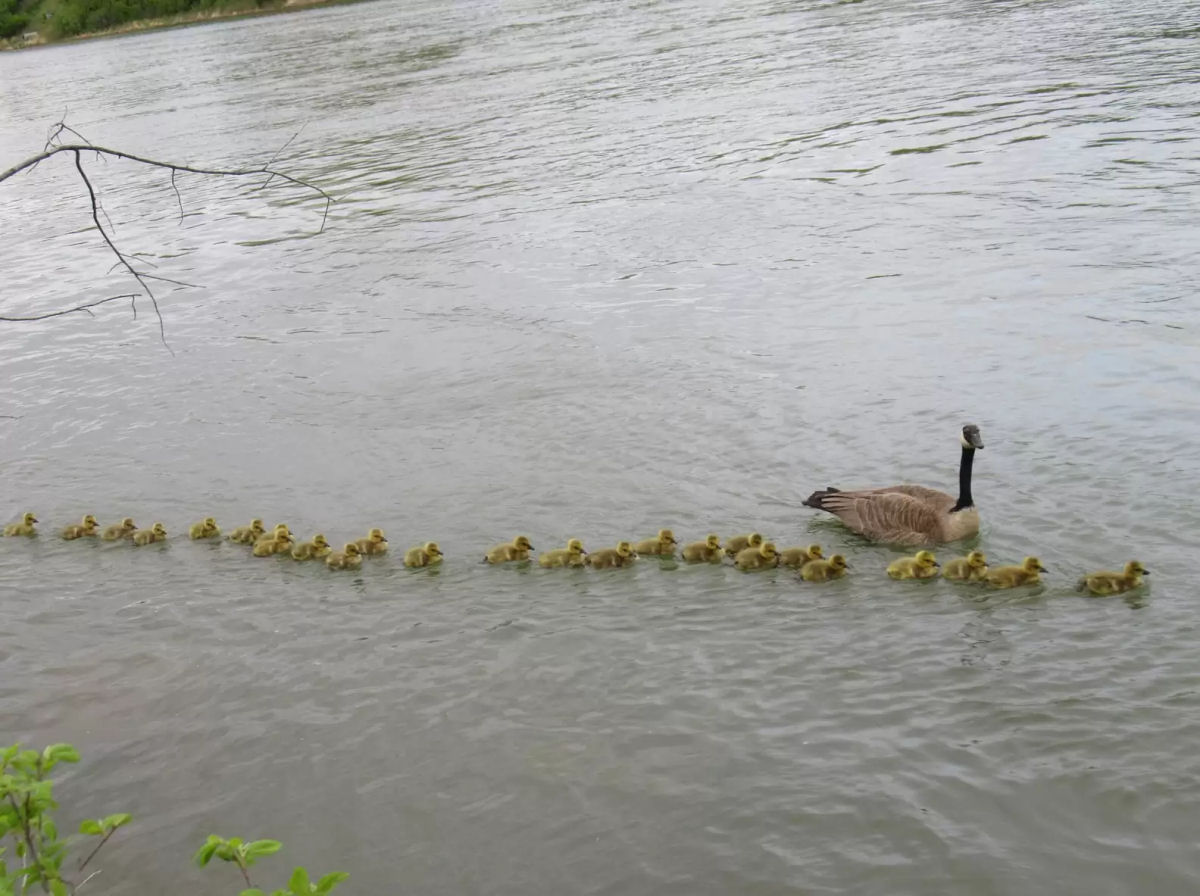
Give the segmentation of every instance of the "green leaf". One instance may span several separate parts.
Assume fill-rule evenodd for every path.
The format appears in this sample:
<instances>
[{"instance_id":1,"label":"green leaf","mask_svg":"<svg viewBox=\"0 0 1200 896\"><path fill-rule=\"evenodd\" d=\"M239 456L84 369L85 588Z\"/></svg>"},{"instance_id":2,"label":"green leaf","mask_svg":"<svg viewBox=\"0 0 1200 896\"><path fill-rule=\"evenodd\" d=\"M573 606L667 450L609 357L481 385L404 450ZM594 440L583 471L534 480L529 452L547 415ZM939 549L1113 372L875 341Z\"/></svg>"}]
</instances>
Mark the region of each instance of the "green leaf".
<instances>
[{"instance_id":1,"label":"green leaf","mask_svg":"<svg viewBox=\"0 0 1200 896\"><path fill-rule=\"evenodd\" d=\"M56 825L52 819L47 818L43 819L41 827L43 836L51 840L57 840L58 833Z\"/></svg>"},{"instance_id":2,"label":"green leaf","mask_svg":"<svg viewBox=\"0 0 1200 896\"><path fill-rule=\"evenodd\" d=\"M288 882L288 887L291 892L300 896L310 896L312 889L306 869L298 866L294 870Z\"/></svg>"},{"instance_id":3,"label":"green leaf","mask_svg":"<svg viewBox=\"0 0 1200 896\"><path fill-rule=\"evenodd\" d=\"M264 892L258 888L253 888L251 889L245 889L240 892L239 896L264 896Z\"/></svg>"},{"instance_id":4,"label":"green leaf","mask_svg":"<svg viewBox=\"0 0 1200 896\"><path fill-rule=\"evenodd\" d=\"M263 840L257 840L250 843L246 844L243 854L247 861L253 860L261 856L273 854L277 852L281 849L282 845L281 841L265 839Z\"/></svg>"},{"instance_id":5,"label":"green leaf","mask_svg":"<svg viewBox=\"0 0 1200 896\"><path fill-rule=\"evenodd\" d=\"M332 872L321 877L317 883L315 893L319 896L324 896L330 892L341 882L348 878L349 874L345 872Z\"/></svg>"},{"instance_id":6,"label":"green leaf","mask_svg":"<svg viewBox=\"0 0 1200 896\"><path fill-rule=\"evenodd\" d=\"M127 824L132 820L132 816L127 813L118 813L107 816L103 819L102 824L106 832L115 830Z\"/></svg>"},{"instance_id":7,"label":"green leaf","mask_svg":"<svg viewBox=\"0 0 1200 896\"><path fill-rule=\"evenodd\" d=\"M200 867L204 867L209 863L218 847L222 845L222 839L211 834L207 841L198 851L194 857L195 863Z\"/></svg>"},{"instance_id":8,"label":"green leaf","mask_svg":"<svg viewBox=\"0 0 1200 896\"><path fill-rule=\"evenodd\" d=\"M104 833L103 825L100 821L93 819L85 819L80 823L79 833L86 835L100 835Z\"/></svg>"},{"instance_id":9,"label":"green leaf","mask_svg":"<svg viewBox=\"0 0 1200 896\"><path fill-rule=\"evenodd\" d=\"M65 883L59 879L54 879L49 882L52 896L69 896L69 892Z\"/></svg>"},{"instance_id":10,"label":"green leaf","mask_svg":"<svg viewBox=\"0 0 1200 896\"><path fill-rule=\"evenodd\" d=\"M44 768L47 771L59 762L78 762L81 758L75 747L67 743L59 743L47 746L43 751L41 756Z\"/></svg>"}]
</instances>

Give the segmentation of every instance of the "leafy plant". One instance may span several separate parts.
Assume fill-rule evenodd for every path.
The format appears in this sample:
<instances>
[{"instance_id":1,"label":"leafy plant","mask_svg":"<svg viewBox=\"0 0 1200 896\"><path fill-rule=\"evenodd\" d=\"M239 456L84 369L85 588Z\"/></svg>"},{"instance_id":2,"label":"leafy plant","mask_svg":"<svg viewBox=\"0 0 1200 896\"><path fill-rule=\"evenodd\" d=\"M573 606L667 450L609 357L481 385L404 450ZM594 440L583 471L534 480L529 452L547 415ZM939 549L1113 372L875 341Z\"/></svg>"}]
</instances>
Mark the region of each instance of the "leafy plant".
<instances>
[{"instance_id":1,"label":"leafy plant","mask_svg":"<svg viewBox=\"0 0 1200 896\"><path fill-rule=\"evenodd\" d=\"M53 784L48 775L61 762L79 762L79 752L69 744L61 743L47 746L40 753L35 750L21 750L19 743L0 751L0 896L13 896L26 893L31 887L39 886L43 892L55 896L71 896L88 878L76 883L62 872L68 855L68 841L60 837L52 813L58 806L53 797ZM118 828L130 823L131 815L120 813L100 819L87 819L80 824L80 834L100 839L75 869L80 875ZM15 854L23 865L10 872L6 859L5 838L12 841Z\"/></svg>"},{"instance_id":2,"label":"leafy plant","mask_svg":"<svg viewBox=\"0 0 1200 896\"><path fill-rule=\"evenodd\" d=\"M195 856L196 863L203 868L214 858L237 865L248 888L241 891L240 896L266 896L266 892L254 886L249 871L259 857L279 852L282 844L275 840L259 840L246 842L239 838L227 839L211 834ZM307 870L302 867L295 867L286 888L273 890L270 896L326 896L342 881L349 876L344 872L334 872L324 875L315 884L310 880Z\"/></svg>"}]
</instances>

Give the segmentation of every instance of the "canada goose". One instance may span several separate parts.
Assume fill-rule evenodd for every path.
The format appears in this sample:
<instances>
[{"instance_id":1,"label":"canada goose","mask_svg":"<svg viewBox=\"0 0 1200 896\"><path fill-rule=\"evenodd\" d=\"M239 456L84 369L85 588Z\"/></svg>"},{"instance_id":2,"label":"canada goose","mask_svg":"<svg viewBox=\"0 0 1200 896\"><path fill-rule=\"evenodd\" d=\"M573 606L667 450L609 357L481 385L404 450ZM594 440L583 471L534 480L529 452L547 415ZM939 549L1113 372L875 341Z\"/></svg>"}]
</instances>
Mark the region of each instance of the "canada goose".
<instances>
[{"instance_id":1,"label":"canada goose","mask_svg":"<svg viewBox=\"0 0 1200 896\"><path fill-rule=\"evenodd\" d=\"M436 542L428 542L421 546L414 547L407 551L404 558L404 566L411 568L421 568L443 562L444 555Z\"/></svg>"},{"instance_id":2,"label":"canada goose","mask_svg":"<svg viewBox=\"0 0 1200 896\"><path fill-rule=\"evenodd\" d=\"M940 564L936 559L934 554L926 550L921 550L915 556L899 558L887 566L887 574L894 579L925 579L937 577Z\"/></svg>"},{"instance_id":3,"label":"canada goose","mask_svg":"<svg viewBox=\"0 0 1200 896\"><path fill-rule=\"evenodd\" d=\"M586 552L583 548L582 542L578 539L569 539L566 549L556 549L545 552L538 557L539 566L546 568L559 567L583 567L586 563Z\"/></svg>"},{"instance_id":4,"label":"canada goose","mask_svg":"<svg viewBox=\"0 0 1200 896\"><path fill-rule=\"evenodd\" d=\"M834 553L828 560L822 559L812 560L801 569L800 576L804 581L815 582L823 582L844 576L849 567L843 555Z\"/></svg>"},{"instance_id":5,"label":"canada goose","mask_svg":"<svg viewBox=\"0 0 1200 896\"><path fill-rule=\"evenodd\" d=\"M254 519L249 526L238 527L227 537L231 540L239 543L252 544L265 534L265 530L261 519Z\"/></svg>"},{"instance_id":6,"label":"canada goose","mask_svg":"<svg viewBox=\"0 0 1200 896\"><path fill-rule=\"evenodd\" d=\"M716 563L721 562L723 553L718 536L714 534L709 534L705 541L688 544L683 548L681 556L685 561L693 563L703 562Z\"/></svg>"},{"instance_id":7,"label":"canada goose","mask_svg":"<svg viewBox=\"0 0 1200 896\"><path fill-rule=\"evenodd\" d=\"M109 541L117 541L122 539L131 537L137 527L133 519L128 517L123 519L120 523L110 525L104 528L101 534L102 539Z\"/></svg>"},{"instance_id":8,"label":"canada goose","mask_svg":"<svg viewBox=\"0 0 1200 896\"><path fill-rule=\"evenodd\" d=\"M823 554L820 545L813 544L806 547L790 547L779 552L779 562L781 566L799 569L806 563L815 559L823 559Z\"/></svg>"},{"instance_id":9,"label":"canada goose","mask_svg":"<svg viewBox=\"0 0 1200 896\"><path fill-rule=\"evenodd\" d=\"M1011 588L1026 585L1038 584L1040 580L1039 573L1047 571L1036 557L1029 556L1025 558L1021 566L1003 566L989 570L986 576L987 582L996 588Z\"/></svg>"},{"instance_id":10,"label":"canada goose","mask_svg":"<svg viewBox=\"0 0 1200 896\"><path fill-rule=\"evenodd\" d=\"M331 547L323 534L318 533L313 536L311 541L298 544L292 548L291 555L293 559L298 560L321 559L331 552Z\"/></svg>"},{"instance_id":11,"label":"canada goose","mask_svg":"<svg viewBox=\"0 0 1200 896\"><path fill-rule=\"evenodd\" d=\"M943 578L954 580L975 582L984 580L988 569L986 557L982 551L974 550L967 555L950 560L942 567L942 574Z\"/></svg>"},{"instance_id":12,"label":"canada goose","mask_svg":"<svg viewBox=\"0 0 1200 896\"><path fill-rule=\"evenodd\" d=\"M367 537L356 541L356 545L361 555L379 555L387 552L388 548L388 542L382 530L378 528L371 528Z\"/></svg>"},{"instance_id":13,"label":"canada goose","mask_svg":"<svg viewBox=\"0 0 1200 896\"><path fill-rule=\"evenodd\" d=\"M755 547L748 547L739 552L735 558L735 562L738 568L744 571L776 567L779 563L779 555L773 542L766 541Z\"/></svg>"},{"instance_id":14,"label":"canada goose","mask_svg":"<svg viewBox=\"0 0 1200 896\"><path fill-rule=\"evenodd\" d=\"M193 524L189 530L189 535L191 539L196 540L220 536L220 531L213 517L208 517L201 521Z\"/></svg>"},{"instance_id":15,"label":"canada goose","mask_svg":"<svg viewBox=\"0 0 1200 896\"><path fill-rule=\"evenodd\" d=\"M38 521L34 514L30 512L25 512L20 522L16 522L6 525L3 531L4 536L33 536L37 534L35 525Z\"/></svg>"},{"instance_id":16,"label":"canada goose","mask_svg":"<svg viewBox=\"0 0 1200 896\"><path fill-rule=\"evenodd\" d=\"M72 525L65 527L61 533L61 537L66 540L73 540L83 537L92 537L97 535L97 521L93 515L89 514L83 517L80 524Z\"/></svg>"},{"instance_id":17,"label":"canada goose","mask_svg":"<svg viewBox=\"0 0 1200 896\"><path fill-rule=\"evenodd\" d=\"M521 535L515 538L512 542L494 547L484 557L485 562L492 564L498 564L513 561L528 561L530 551L534 549L528 537Z\"/></svg>"},{"instance_id":18,"label":"canada goose","mask_svg":"<svg viewBox=\"0 0 1200 896\"><path fill-rule=\"evenodd\" d=\"M1104 571L1090 573L1081 578L1076 586L1078 591L1088 591L1095 595L1104 596L1120 593L1140 587L1142 583L1142 576L1150 574L1140 561L1134 560L1127 563L1122 572Z\"/></svg>"},{"instance_id":19,"label":"canada goose","mask_svg":"<svg viewBox=\"0 0 1200 896\"><path fill-rule=\"evenodd\" d=\"M756 547L762 544L764 538L760 533L754 532L747 534L735 536L728 539L725 547L726 555L735 559L738 553L750 547Z\"/></svg>"},{"instance_id":20,"label":"canada goose","mask_svg":"<svg viewBox=\"0 0 1200 896\"><path fill-rule=\"evenodd\" d=\"M145 545L161 541L167 540L167 532L162 523L156 521L150 529L140 529L135 531L131 537L132 543L137 546Z\"/></svg>"},{"instance_id":21,"label":"canada goose","mask_svg":"<svg viewBox=\"0 0 1200 896\"><path fill-rule=\"evenodd\" d=\"M277 529L272 535L258 539L254 544L252 551L253 555L259 557L271 556L275 554L289 554L294 544L294 542L291 535L281 529Z\"/></svg>"},{"instance_id":22,"label":"canada goose","mask_svg":"<svg viewBox=\"0 0 1200 896\"><path fill-rule=\"evenodd\" d=\"M661 529L656 537L641 541L631 546L633 552L639 555L654 555L670 557L674 555L677 543L672 531L668 529Z\"/></svg>"},{"instance_id":23,"label":"canada goose","mask_svg":"<svg viewBox=\"0 0 1200 896\"><path fill-rule=\"evenodd\" d=\"M847 491L831 488L813 492L803 503L808 506L835 514L850 529L875 541L908 545L944 543L968 537L979 532L979 517L971 493L971 477L974 454L984 447L978 426L970 424L963 426L960 436L961 452L959 475L959 493L957 498L943 492L917 485L901 485L869 490Z\"/></svg>"},{"instance_id":24,"label":"canada goose","mask_svg":"<svg viewBox=\"0 0 1200 896\"><path fill-rule=\"evenodd\" d=\"M327 567L334 570L357 569L362 566L362 558L360 550L356 543L351 542L344 545L343 551L330 553L325 559Z\"/></svg>"},{"instance_id":25,"label":"canada goose","mask_svg":"<svg viewBox=\"0 0 1200 896\"><path fill-rule=\"evenodd\" d=\"M636 558L636 554L631 545L628 541L622 541L614 548L607 548L590 553L587 557L587 563L595 568L613 568L631 565Z\"/></svg>"}]
</instances>

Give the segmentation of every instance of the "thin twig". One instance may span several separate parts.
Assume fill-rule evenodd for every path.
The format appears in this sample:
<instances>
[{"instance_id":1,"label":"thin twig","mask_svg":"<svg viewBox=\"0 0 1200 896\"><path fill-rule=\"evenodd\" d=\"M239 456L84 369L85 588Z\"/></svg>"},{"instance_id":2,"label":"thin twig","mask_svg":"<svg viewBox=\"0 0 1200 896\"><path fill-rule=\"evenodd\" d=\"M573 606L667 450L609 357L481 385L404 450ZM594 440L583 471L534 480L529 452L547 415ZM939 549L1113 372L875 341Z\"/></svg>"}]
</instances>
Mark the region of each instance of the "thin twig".
<instances>
[{"instance_id":1,"label":"thin twig","mask_svg":"<svg viewBox=\"0 0 1200 896\"><path fill-rule=\"evenodd\" d=\"M117 827L114 827L107 832L96 846L80 864L77 870L81 873L90 861L99 851L116 831Z\"/></svg>"},{"instance_id":2,"label":"thin twig","mask_svg":"<svg viewBox=\"0 0 1200 896\"><path fill-rule=\"evenodd\" d=\"M91 315L90 309L102 304L127 298L136 299L137 294L122 294L87 303L66 309L37 315L17 317L0 316L0 321L9 322L23 322L38 321L82 311Z\"/></svg>"},{"instance_id":3,"label":"thin twig","mask_svg":"<svg viewBox=\"0 0 1200 896\"><path fill-rule=\"evenodd\" d=\"M237 865L244 879L248 889L252 889L254 885L249 877L247 867L239 855L235 853L234 858Z\"/></svg>"}]
</instances>

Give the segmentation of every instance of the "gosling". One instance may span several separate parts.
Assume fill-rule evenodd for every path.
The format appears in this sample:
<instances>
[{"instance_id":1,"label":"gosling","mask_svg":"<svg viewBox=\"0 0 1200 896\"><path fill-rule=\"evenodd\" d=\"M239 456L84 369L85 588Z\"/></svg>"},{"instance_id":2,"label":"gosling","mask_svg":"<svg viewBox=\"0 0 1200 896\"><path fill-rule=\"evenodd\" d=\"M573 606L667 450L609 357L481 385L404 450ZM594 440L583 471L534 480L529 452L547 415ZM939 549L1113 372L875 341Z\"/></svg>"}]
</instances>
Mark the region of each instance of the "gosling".
<instances>
[{"instance_id":1,"label":"gosling","mask_svg":"<svg viewBox=\"0 0 1200 896\"><path fill-rule=\"evenodd\" d=\"M942 569L942 576L947 579L959 581L974 582L984 581L988 570L986 557L984 553L978 550L974 550L964 557L958 557L948 561Z\"/></svg>"},{"instance_id":2,"label":"gosling","mask_svg":"<svg viewBox=\"0 0 1200 896\"><path fill-rule=\"evenodd\" d=\"M1003 566L990 570L986 576L987 582L995 588L1012 588L1027 585L1034 585L1040 582L1039 573L1048 571L1040 563L1039 559L1031 556L1025 558L1021 566Z\"/></svg>"},{"instance_id":3,"label":"gosling","mask_svg":"<svg viewBox=\"0 0 1200 896\"><path fill-rule=\"evenodd\" d=\"M734 561L739 569L745 571L777 567L779 563L779 554L773 542L766 541L755 547L747 547L738 553Z\"/></svg>"},{"instance_id":4,"label":"gosling","mask_svg":"<svg viewBox=\"0 0 1200 896\"><path fill-rule=\"evenodd\" d=\"M940 565L931 551L922 550L912 557L903 557L892 562L887 568L888 575L895 579L927 579L937 577Z\"/></svg>"},{"instance_id":5,"label":"gosling","mask_svg":"<svg viewBox=\"0 0 1200 896\"><path fill-rule=\"evenodd\" d=\"M266 533L261 519L254 519L249 526L238 527L228 536L229 540L245 544L253 544Z\"/></svg>"},{"instance_id":6,"label":"gosling","mask_svg":"<svg viewBox=\"0 0 1200 896\"><path fill-rule=\"evenodd\" d=\"M657 537L640 541L631 547L632 551L639 555L648 555L673 557L677 543L671 529L660 529Z\"/></svg>"},{"instance_id":7,"label":"gosling","mask_svg":"<svg viewBox=\"0 0 1200 896\"><path fill-rule=\"evenodd\" d=\"M271 556L277 554L289 554L295 542L289 533L277 529L273 535L262 538L255 542L252 551L253 555L259 557Z\"/></svg>"},{"instance_id":8,"label":"gosling","mask_svg":"<svg viewBox=\"0 0 1200 896\"><path fill-rule=\"evenodd\" d=\"M566 548L552 550L542 553L538 559L539 565L544 568L583 567L586 563L586 552L581 541L577 539L570 539Z\"/></svg>"},{"instance_id":9,"label":"gosling","mask_svg":"<svg viewBox=\"0 0 1200 896\"><path fill-rule=\"evenodd\" d=\"M1143 575L1149 575L1149 571L1137 559L1127 563L1122 572L1104 571L1090 573L1081 578L1076 586L1078 591L1087 591L1094 595L1105 596L1121 593L1141 587Z\"/></svg>"},{"instance_id":10,"label":"gosling","mask_svg":"<svg viewBox=\"0 0 1200 896\"><path fill-rule=\"evenodd\" d=\"M794 547L786 548L779 552L779 562L781 566L798 569L802 569L805 563L815 559L823 559L822 548L815 543L806 547Z\"/></svg>"},{"instance_id":11,"label":"gosling","mask_svg":"<svg viewBox=\"0 0 1200 896\"><path fill-rule=\"evenodd\" d=\"M834 553L828 560L822 559L813 560L803 566L800 573L802 580L810 582L824 582L843 577L849 567L843 555Z\"/></svg>"},{"instance_id":12,"label":"gosling","mask_svg":"<svg viewBox=\"0 0 1200 896\"><path fill-rule=\"evenodd\" d=\"M360 550L356 542L346 543L342 551L336 551L329 554L325 559L326 566L332 570L338 570L359 569L362 564L362 558Z\"/></svg>"},{"instance_id":13,"label":"gosling","mask_svg":"<svg viewBox=\"0 0 1200 896\"><path fill-rule=\"evenodd\" d=\"M128 517L123 519L120 523L110 525L104 528L101 534L102 539L109 541L117 541L126 538L131 538L137 527L133 519Z\"/></svg>"},{"instance_id":14,"label":"gosling","mask_svg":"<svg viewBox=\"0 0 1200 896\"><path fill-rule=\"evenodd\" d=\"M331 547L323 534L317 532L310 542L305 542L295 545L291 551L292 558L298 561L324 558L332 551Z\"/></svg>"},{"instance_id":15,"label":"gosling","mask_svg":"<svg viewBox=\"0 0 1200 896\"><path fill-rule=\"evenodd\" d=\"M208 517L201 521L193 524L189 530L189 535L191 539L196 540L220 536L220 531L213 517Z\"/></svg>"},{"instance_id":16,"label":"gosling","mask_svg":"<svg viewBox=\"0 0 1200 896\"><path fill-rule=\"evenodd\" d=\"M367 537L356 541L360 554L369 556L374 555L378 555L386 553L388 549L388 542L382 530L378 528L372 528Z\"/></svg>"},{"instance_id":17,"label":"gosling","mask_svg":"<svg viewBox=\"0 0 1200 896\"><path fill-rule=\"evenodd\" d=\"M423 545L412 548L406 552L404 559L404 565L409 568L422 568L442 562L444 556L436 542L428 542Z\"/></svg>"},{"instance_id":18,"label":"gosling","mask_svg":"<svg viewBox=\"0 0 1200 896\"><path fill-rule=\"evenodd\" d=\"M30 512L26 512L23 516L20 522L16 522L6 525L3 531L3 536L34 536L37 534L36 529L36 524L38 521L34 514Z\"/></svg>"},{"instance_id":19,"label":"gosling","mask_svg":"<svg viewBox=\"0 0 1200 896\"><path fill-rule=\"evenodd\" d=\"M136 546L140 546L167 540L167 532L162 523L156 521L150 529L140 529L135 531L131 537L132 543Z\"/></svg>"},{"instance_id":20,"label":"gosling","mask_svg":"<svg viewBox=\"0 0 1200 896\"><path fill-rule=\"evenodd\" d=\"M80 524L67 526L61 531L61 537L65 540L74 540L83 537L93 537L97 535L96 528L98 524L94 516L90 514L83 517Z\"/></svg>"},{"instance_id":21,"label":"gosling","mask_svg":"<svg viewBox=\"0 0 1200 896\"><path fill-rule=\"evenodd\" d=\"M598 550L587 555L587 563L594 568L617 568L632 565L637 556L629 541L622 541L614 548L609 548Z\"/></svg>"},{"instance_id":22,"label":"gosling","mask_svg":"<svg viewBox=\"0 0 1200 896\"><path fill-rule=\"evenodd\" d=\"M690 563L706 562L711 563L720 563L724 554L717 534L709 534L705 541L690 543L683 548L681 555L684 560Z\"/></svg>"},{"instance_id":23,"label":"gosling","mask_svg":"<svg viewBox=\"0 0 1200 896\"><path fill-rule=\"evenodd\" d=\"M725 549L728 557L735 558L742 551L749 547L756 547L762 544L764 538L760 533L754 532L752 533L735 536L727 540Z\"/></svg>"},{"instance_id":24,"label":"gosling","mask_svg":"<svg viewBox=\"0 0 1200 896\"><path fill-rule=\"evenodd\" d=\"M535 550L527 536L519 535L512 542L496 546L487 552L484 558L485 562L492 564L497 564L509 562L523 562L529 559L530 551Z\"/></svg>"}]
</instances>

